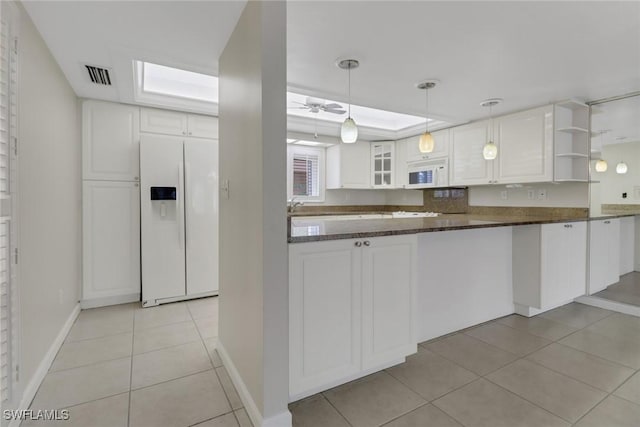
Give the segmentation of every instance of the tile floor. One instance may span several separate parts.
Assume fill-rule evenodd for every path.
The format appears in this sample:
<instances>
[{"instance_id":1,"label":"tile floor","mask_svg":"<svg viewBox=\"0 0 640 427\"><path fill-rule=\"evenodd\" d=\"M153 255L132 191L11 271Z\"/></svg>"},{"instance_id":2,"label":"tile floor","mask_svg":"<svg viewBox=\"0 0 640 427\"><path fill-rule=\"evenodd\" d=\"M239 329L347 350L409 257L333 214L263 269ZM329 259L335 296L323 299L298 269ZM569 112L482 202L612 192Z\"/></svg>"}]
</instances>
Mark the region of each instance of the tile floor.
<instances>
[{"instance_id":1,"label":"tile floor","mask_svg":"<svg viewBox=\"0 0 640 427\"><path fill-rule=\"evenodd\" d=\"M387 426L440 427L480 426L493 427L549 427L560 426L595 427L640 427L640 318L573 303L530 319L512 315L420 344L418 353L409 357L405 363L290 404L295 427ZM37 394L32 409L70 409L71 421L53 425L92 427L142 426L167 427L250 427L251 423L216 351L217 321L217 297L144 309L131 304L82 311ZM43 421L22 426L46 426Z\"/></svg>"},{"instance_id":2,"label":"tile floor","mask_svg":"<svg viewBox=\"0 0 640 427\"><path fill-rule=\"evenodd\" d=\"M142 309L139 304L129 304L86 310L81 312L59 352L32 403L31 409L70 409L70 420L65 422L23 422L22 427L58 425L68 427L185 427L195 425L202 427L250 427L251 423L216 350L218 330L218 299L214 297Z\"/></svg>"},{"instance_id":3,"label":"tile floor","mask_svg":"<svg viewBox=\"0 0 640 427\"><path fill-rule=\"evenodd\" d=\"M299 401L290 405L295 427L369 427L373 426L400 427L553 427L557 426L598 427L640 427L640 318L573 303L529 319L515 315L505 317L434 340L420 344L418 353L409 357L405 363Z\"/></svg>"},{"instance_id":4,"label":"tile floor","mask_svg":"<svg viewBox=\"0 0 640 427\"><path fill-rule=\"evenodd\" d=\"M624 303L633 305L640 306L640 272L631 272L620 277L619 282L609 286L604 290L593 295L601 298Z\"/></svg>"}]
</instances>

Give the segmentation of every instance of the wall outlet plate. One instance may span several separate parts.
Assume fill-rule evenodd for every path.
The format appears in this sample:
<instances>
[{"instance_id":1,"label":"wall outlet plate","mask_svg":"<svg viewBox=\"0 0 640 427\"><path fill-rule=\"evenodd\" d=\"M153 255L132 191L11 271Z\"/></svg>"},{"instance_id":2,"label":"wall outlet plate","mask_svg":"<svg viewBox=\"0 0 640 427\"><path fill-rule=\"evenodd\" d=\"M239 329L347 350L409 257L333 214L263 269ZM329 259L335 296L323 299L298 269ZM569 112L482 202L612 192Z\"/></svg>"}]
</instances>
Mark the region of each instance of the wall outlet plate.
<instances>
[{"instance_id":1,"label":"wall outlet plate","mask_svg":"<svg viewBox=\"0 0 640 427\"><path fill-rule=\"evenodd\" d=\"M538 200L546 200L547 198L547 190L545 189L538 189Z\"/></svg>"},{"instance_id":2,"label":"wall outlet plate","mask_svg":"<svg viewBox=\"0 0 640 427\"><path fill-rule=\"evenodd\" d=\"M532 189L528 189L527 192L527 197L530 201L531 200L535 199L535 191Z\"/></svg>"},{"instance_id":3,"label":"wall outlet plate","mask_svg":"<svg viewBox=\"0 0 640 427\"><path fill-rule=\"evenodd\" d=\"M508 198L508 194L507 190L502 190L500 194L501 199L503 200L507 200Z\"/></svg>"}]
</instances>

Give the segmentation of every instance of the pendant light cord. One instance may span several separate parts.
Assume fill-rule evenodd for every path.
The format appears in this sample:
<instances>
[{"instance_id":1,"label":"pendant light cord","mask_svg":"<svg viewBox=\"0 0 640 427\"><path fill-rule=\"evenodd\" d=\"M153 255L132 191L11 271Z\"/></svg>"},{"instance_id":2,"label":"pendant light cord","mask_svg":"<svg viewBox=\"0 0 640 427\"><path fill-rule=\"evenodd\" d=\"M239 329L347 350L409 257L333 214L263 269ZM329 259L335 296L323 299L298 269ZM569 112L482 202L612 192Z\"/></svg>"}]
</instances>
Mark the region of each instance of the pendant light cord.
<instances>
[{"instance_id":1,"label":"pendant light cord","mask_svg":"<svg viewBox=\"0 0 640 427\"><path fill-rule=\"evenodd\" d=\"M349 106L348 117L351 118L350 114L351 110L351 85L350 80L351 66L349 66L348 71L348 96Z\"/></svg>"},{"instance_id":2,"label":"pendant light cord","mask_svg":"<svg viewBox=\"0 0 640 427\"><path fill-rule=\"evenodd\" d=\"M425 133L428 133L428 89L429 91L428 87L426 88L425 89L425 107L426 105L425 112Z\"/></svg>"},{"instance_id":3,"label":"pendant light cord","mask_svg":"<svg viewBox=\"0 0 640 427\"><path fill-rule=\"evenodd\" d=\"M493 138L493 121L492 112L493 104L491 104L489 105L490 111L490 117L489 130L489 134L490 138L489 139L491 143L494 143Z\"/></svg>"}]
</instances>

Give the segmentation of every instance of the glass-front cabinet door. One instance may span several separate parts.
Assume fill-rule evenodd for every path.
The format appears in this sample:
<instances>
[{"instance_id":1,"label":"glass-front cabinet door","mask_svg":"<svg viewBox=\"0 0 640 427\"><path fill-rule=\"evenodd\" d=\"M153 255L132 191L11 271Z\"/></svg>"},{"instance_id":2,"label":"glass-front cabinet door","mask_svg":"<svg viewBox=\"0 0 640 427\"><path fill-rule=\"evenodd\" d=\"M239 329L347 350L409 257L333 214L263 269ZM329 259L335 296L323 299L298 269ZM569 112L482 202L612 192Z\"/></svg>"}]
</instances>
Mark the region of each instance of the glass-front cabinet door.
<instances>
[{"instance_id":1,"label":"glass-front cabinet door","mask_svg":"<svg viewBox=\"0 0 640 427\"><path fill-rule=\"evenodd\" d=\"M371 181L373 188L394 188L394 172L393 168L394 158L394 141L383 141L381 142L375 142L371 144L371 148L372 166L371 165L372 177Z\"/></svg>"}]
</instances>

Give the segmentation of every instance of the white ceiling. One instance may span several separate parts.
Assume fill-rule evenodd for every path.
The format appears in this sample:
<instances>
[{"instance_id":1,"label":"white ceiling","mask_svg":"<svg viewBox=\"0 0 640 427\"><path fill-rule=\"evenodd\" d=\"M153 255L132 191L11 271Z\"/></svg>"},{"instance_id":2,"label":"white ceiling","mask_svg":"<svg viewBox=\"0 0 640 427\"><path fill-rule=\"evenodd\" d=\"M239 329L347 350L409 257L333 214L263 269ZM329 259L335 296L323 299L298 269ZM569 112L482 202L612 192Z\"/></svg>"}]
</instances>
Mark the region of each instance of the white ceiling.
<instances>
[{"instance_id":1,"label":"white ceiling","mask_svg":"<svg viewBox=\"0 0 640 427\"><path fill-rule=\"evenodd\" d=\"M360 68L352 72L352 100L355 104L410 114L424 115L424 92L415 89L414 84L426 78L439 78L440 84L430 92L430 112L435 118L458 123L486 116L488 112L478 102L491 97L504 98L504 103L495 109L496 115L573 97L589 100L640 90L640 2L402 2L290 1L287 5L288 79L291 91L346 102L347 74L334 65L336 58L353 57L361 61ZM25 7L79 96L133 103L131 60L136 59L217 75L218 59L246 1L134 1L42 2L26 1ZM82 63L112 67L115 75L116 90L90 86Z\"/></svg>"},{"instance_id":2,"label":"white ceiling","mask_svg":"<svg viewBox=\"0 0 640 427\"><path fill-rule=\"evenodd\" d=\"M631 143L640 143L640 95L616 100L596 105L592 107L594 113L591 120L592 140L592 151L600 151L602 147L610 144Z\"/></svg>"}]
</instances>

